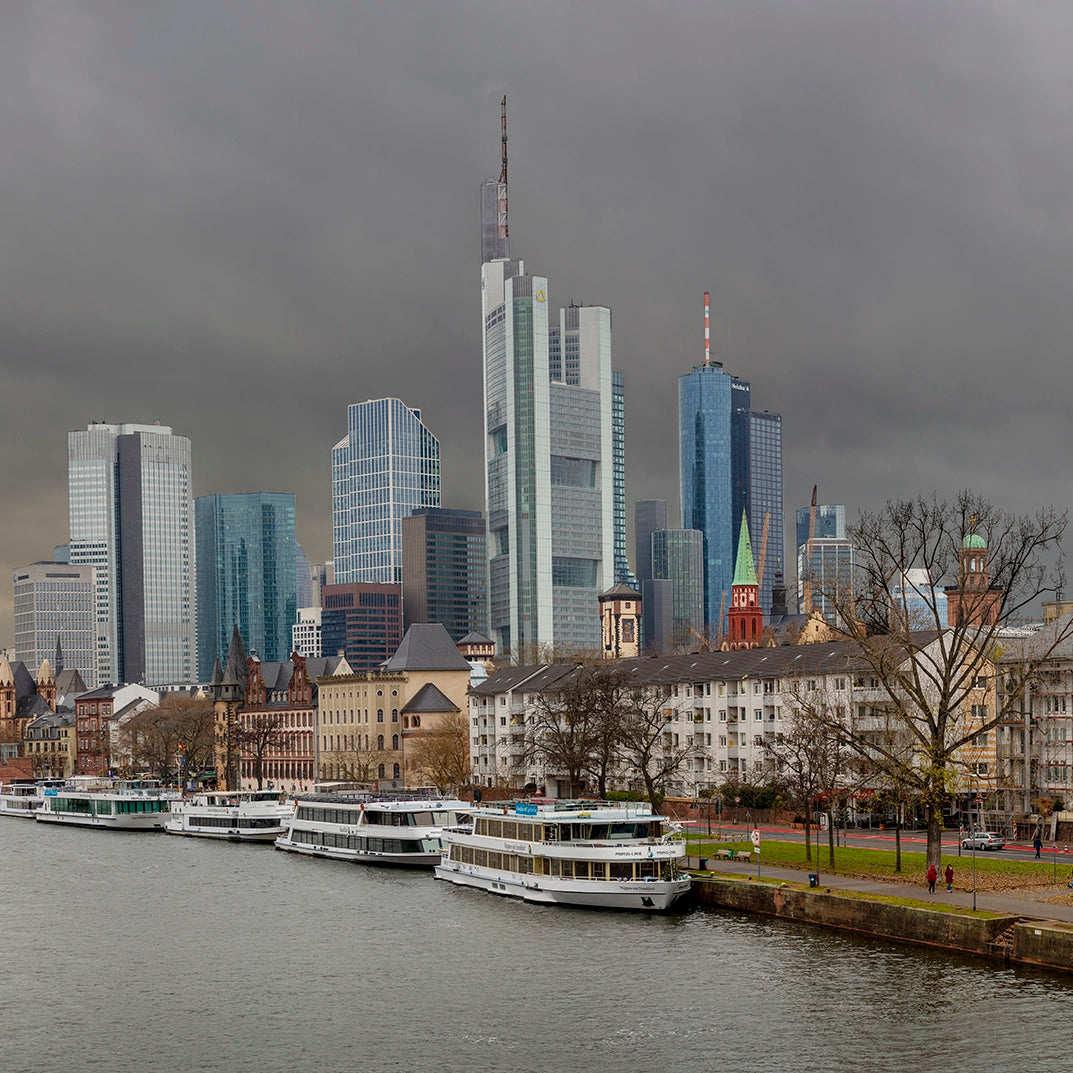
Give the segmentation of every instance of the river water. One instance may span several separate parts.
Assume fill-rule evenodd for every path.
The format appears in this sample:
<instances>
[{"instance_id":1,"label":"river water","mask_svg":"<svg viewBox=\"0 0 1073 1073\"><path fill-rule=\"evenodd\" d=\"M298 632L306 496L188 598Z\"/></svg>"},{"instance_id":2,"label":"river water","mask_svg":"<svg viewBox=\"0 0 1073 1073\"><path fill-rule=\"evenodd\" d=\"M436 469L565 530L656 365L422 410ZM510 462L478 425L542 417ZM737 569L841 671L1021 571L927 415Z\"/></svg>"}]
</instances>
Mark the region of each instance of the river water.
<instances>
[{"instance_id":1,"label":"river water","mask_svg":"<svg viewBox=\"0 0 1073 1073\"><path fill-rule=\"evenodd\" d=\"M1068 1020L1073 981L759 918L698 910L661 918L534 907L434 881L430 875L311 860L272 850L167 836L56 828L0 818L0 930L5 982L0 991L0 1068L10 1073L206 1071L225 1073L349 1073L353 1071L509 1071L513 1073L663 1073L688 1069L788 1073L967 1069L1000 1073L1073 1068Z\"/></svg>"}]
</instances>

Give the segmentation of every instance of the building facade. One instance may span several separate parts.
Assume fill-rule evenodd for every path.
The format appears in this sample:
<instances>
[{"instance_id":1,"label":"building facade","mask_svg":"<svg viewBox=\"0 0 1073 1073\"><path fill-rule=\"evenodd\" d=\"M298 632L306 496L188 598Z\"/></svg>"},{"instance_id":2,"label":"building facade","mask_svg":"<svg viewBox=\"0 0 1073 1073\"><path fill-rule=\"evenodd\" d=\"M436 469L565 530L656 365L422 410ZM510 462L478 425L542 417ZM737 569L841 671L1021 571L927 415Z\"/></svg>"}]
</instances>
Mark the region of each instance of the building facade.
<instances>
[{"instance_id":1,"label":"building facade","mask_svg":"<svg viewBox=\"0 0 1073 1073\"><path fill-rule=\"evenodd\" d=\"M291 629L296 619L297 599L295 513L293 493L258 493L202 496L195 501L197 565L198 679L208 681L216 658L225 654L236 622L250 648L257 651L263 659L275 661L287 658L291 651Z\"/></svg>"},{"instance_id":2,"label":"building facade","mask_svg":"<svg viewBox=\"0 0 1073 1073\"><path fill-rule=\"evenodd\" d=\"M403 634L402 587L396 584L352 583L323 586L322 592L321 631L321 651L333 656L343 653L352 670L374 669L391 656L401 642Z\"/></svg>"},{"instance_id":3,"label":"building facade","mask_svg":"<svg viewBox=\"0 0 1073 1073\"><path fill-rule=\"evenodd\" d=\"M422 421L421 410L409 407L398 398L385 398L349 405L347 413L347 435L332 449L332 491L334 571L336 583L402 583L402 519L419 508L440 506L440 443Z\"/></svg>"},{"instance_id":4,"label":"building facade","mask_svg":"<svg viewBox=\"0 0 1073 1073\"><path fill-rule=\"evenodd\" d=\"M322 608L317 607L302 607L298 609L296 621L291 630L292 639L291 644L292 652L307 657L319 658L323 655L322 640Z\"/></svg>"},{"instance_id":5,"label":"building facade","mask_svg":"<svg viewBox=\"0 0 1073 1073\"><path fill-rule=\"evenodd\" d=\"M442 623L453 640L458 641L471 632L488 633L487 534L485 521L481 512L441 508L421 508L403 520L403 575L402 580L404 629L415 623Z\"/></svg>"},{"instance_id":6,"label":"building facade","mask_svg":"<svg viewBox=\"0 0 1073 1073\"><path fill-rule=\"evenodd\" d=\"M13 571L14 595L15 659L37 667L46 659L52 659L57 673L66 667L78 670L89 689L96 685L97 659L97 598L95 568L90 565L75 565L57 562L39 562Z\"/></svg>"},{"instance_id":7,"label":"building facade","mask_svg":"<svg viewBox=\"0 0 1073 1073\"><path fill-rule=\"evenodd\" d=\"M139 681L161 684L193 680L196 668L195 554L190 440L160 425L92 424L85 430L68 433L70 560L73 565L93 565L97 576L97 664L95 677L98 682Z\"/></svg>"},{"instance_id":8,"label":"building facade","mask_svg":"<svg viewBox=\"0 0 1073 1073\"><path fill-rule=\"evenodd\" d=\"M658 645L659 652L686 651L694 649L702 639L705 622L704 587L704 536L699 530L685 529L657 529L651 535L651 557L653 580L671 581L671 616L669 636L646 636L646 644Z\"/></svg>"},{"instance_id":9,"label":"building facade","mask_svg":"<svg viewBox=\"0 0 1073 1073\"><path fill-rule=\"evenodd\" d=\"M615 582L636 588L636 579L630 567L627 550L626 511L625 388L623 373L612 371L612 442L613 464L613 503Z\"/></svg>"}]
</instances>

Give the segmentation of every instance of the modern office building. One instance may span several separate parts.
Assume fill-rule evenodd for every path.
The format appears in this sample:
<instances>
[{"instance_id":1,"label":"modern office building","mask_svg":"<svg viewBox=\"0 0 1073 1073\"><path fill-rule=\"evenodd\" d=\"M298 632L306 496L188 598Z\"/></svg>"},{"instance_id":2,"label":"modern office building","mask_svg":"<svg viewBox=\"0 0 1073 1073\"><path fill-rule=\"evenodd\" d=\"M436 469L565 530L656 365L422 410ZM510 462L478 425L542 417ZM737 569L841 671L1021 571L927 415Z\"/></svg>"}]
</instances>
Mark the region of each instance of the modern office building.
<instances>
[{"instance_id":1,"label":"modern office building","mask_svg":"<svg viewBox=\"0 0 1073 1073\"><path fill-rule=\"evenodd\" d=\"M236 623L250 649L269 662L285 661L291 654L291 632L297 609L296 549L294 496L290 493L257 492L242 494L212 494L195 499L197 571L198 678L208 682L216 659L225 659Z\"/></svg>"},{"instance_id":2,"label":"modern office building","mask_svg":"<svg viewBox=\"0 0 1073 1073\"><path fill-rule=\"evenodd\" d=\"M635 589L638 584L630 567L627 551L626 513L625 415L625 397L624 378L622 372L612 371L612 427L614 544L615 582Z\"/></svg>"},{"instance_id":3,"label":"modern office building","mask_svg":"<svg viewBox=\"0 0 1073 1073\"><path fill-rule=\"evenodd\" d=\"M535 643L595 649L601 644L598 596L614 582L614 478L612 421L611 310L601 306L573 306L560 311L558 326L548 320L547 278L526 274L521 261L495 260L482 268L486 434L486 482L491 628L502 652Z\"/></svg>"},{"instance_id":4,"label":"modern office building","mask_svg":"<svg viewBox=\"0 0 1073 1073\"><path fill-rule=\"evenodd\" d=\"M57 674L64 668L78 670L87 688L95 688L97 667L96 569L90 565L75 565L59 562L38 562L13 571L14 597L15 659L33 667L40 667L44 660L49 660Z\"/></svg>"},{"instance_id":5,"label":"modern office building","mask_svg":"<svg viewBox=\"0 0 1073 1073\"><path fill-rule=\"evenodd\" d=\"M911 568L904 571L900 578L893 579L890 585L890 594L892 605L890 612L890 626L896 630L917 630L924 631L942 629L949 624L948 591L957 592L957 586L948 590L934 584L927 569L921 568Z\"/></svg>"},{"instance_id":6,"label":"modern office building","mask_svg":"<svg viewBox=\"0 0 1073 1073\"><path fill-rule=\"evenodd\" d=\"M667 503L663 500L640 500L635 502L634 515L635 565L639 582L653 578L652 561L652 549L651 538L654 531L667 528Z\"/></svg>"},{"instance_id":7,"label":"modern office building","mask_svg":"<svg viewBox=\"0 0 1073 1073\"><path fill-rule=\"evenodd\" d=\"M195 558L190 441L165 426L97 423L68 434L70 533L70 563L95 566L97 587L97 682L141 682L157 685L193 681L195 674Z\"/></svg>"},{"instance_id":8,"label":"modern office building","mask_svg":"<svg viewBox=\"0 0 1073 1073\"><path fill-rule=\"evenodd\" d=\"M421 421L421 411L410 407L397 398L384 398L348 406L348 434L332 449L333 537L335 579L340 585L361 582L388 584L402 582L402 519L416 509L440 506L440 452L438 440Z\"/></svg>"},{"instance_id":9,"label":"modern office building","mask_svg":"<svg viewBox=\"0 0 1073 1073\"><path fill-rule=\"evenodd\" d=\"M322 651L332 657L342 652L351 668L356 671L376 669L395 652L403 638L401 585L396 584L362 583L325 585L322 591L321 638Z\"/></svg>"},{"instance_id":10,"label":"modern office building","mask_svg":"<svg viewBox=\"0 0 1073 1073\"><path fill-rule=\"evenodd\" d=\"M671 635L660 639L660 652L693 650L700 643L705 625L704 580L704 536L699 530L681 529L661 529L653 532L651 538L653 579L671 581Z\"/></svg>"},{"instance_id":11,"label":"modern office building","mask_svg":"<svg viewBox=\"0 0 1073 1073\"><path fill-rule=\"evenodd\" d=\"M485 521L482 512L442 508L421 508L403 520L403 604L404 630L416 623L441 623L456 643L471 632L488 634L487 539Z\"/></svg>"},{"instance_id":12,"label":"modern office building","mask_svg":"<svg viewBox=\"0 0 1073 1073\"><path fill-rule=\"evenodd\" d=\"M816 507L811 554L808 549L811 506L797 509L795 517L798 607L802 614L818 611L829 623L838 624L835 606L852 595L854 576L856 570L855 549L847 538L845 505L825 504Z\"/></svg>"},{"instance_id":13,"label":"modern office building","mask_svg":"<svg viewBox=\"0 0 1073 1073\"><path fill-rule=\"evenodd\" d=\"M759 605L765 613L770 613L773 582L776 570L783 566L784 544L782 438L782 417L774 412L737 409L732 416L734 491L734 513L740 520L742 509L746 513L754 560L758 570L762 567L762 575L759 579ZM766 533L766 550L761 548Z\"/></svg>"},{"instance_id":14,"label":"modern office building","mask_svg":"<svg viewBox=\"0 0 1073 1073\"><path fill-rule=\"evenodd\" d=\"M323 652L322 641L322 609L319 605L312 607L300 607L297 612L296 622L292 627L292 652L301 656L311 658L320 658Z\"/></svg>"}]
</instances>

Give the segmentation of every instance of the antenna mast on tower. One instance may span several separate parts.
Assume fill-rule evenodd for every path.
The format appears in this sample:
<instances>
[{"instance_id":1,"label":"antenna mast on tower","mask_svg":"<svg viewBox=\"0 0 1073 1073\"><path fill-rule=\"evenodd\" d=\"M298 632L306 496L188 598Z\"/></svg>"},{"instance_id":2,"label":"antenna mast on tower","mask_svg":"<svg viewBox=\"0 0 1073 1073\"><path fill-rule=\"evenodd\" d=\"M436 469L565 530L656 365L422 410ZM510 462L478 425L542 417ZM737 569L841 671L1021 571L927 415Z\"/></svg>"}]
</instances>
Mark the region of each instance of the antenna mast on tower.
<instances>
[{"instance_id":1,"label":"antenna mast on tower","mask_svg":"<svg viewBox=\"0 0 1073 1073\"><path fill-rule=\"evenodd\" d=\"M705 349L704 366L710 365L710 333L709 310L709 292L705 292L704 297L704 339Z\"/></svg>"},{"instance_id":2,"label":"antenna mast on tower","mask_svg":"<svg viewBox=\"0 0 1073 1073\"><path fill-rule=\"evenodd\" d=\"M508 166L507 143L506 108L506 95L504 95L501 102L501 126L502 156L501 171L498 184L498 237L505 240L509 237L508 218Z\"/></svg>"}]
</instances>

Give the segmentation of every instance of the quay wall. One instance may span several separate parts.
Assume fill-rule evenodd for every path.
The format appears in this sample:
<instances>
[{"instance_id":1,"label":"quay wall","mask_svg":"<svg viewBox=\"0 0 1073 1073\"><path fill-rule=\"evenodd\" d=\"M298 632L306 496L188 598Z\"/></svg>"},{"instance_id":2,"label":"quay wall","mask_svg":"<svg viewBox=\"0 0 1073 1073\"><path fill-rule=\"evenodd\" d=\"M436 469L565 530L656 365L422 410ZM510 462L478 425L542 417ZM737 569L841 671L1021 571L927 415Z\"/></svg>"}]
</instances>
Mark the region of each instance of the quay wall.
<instances>
[{"instance_id":1,"label":"quay wall","mask_svg":"<svg viewBox=\"0 0 1073 1073\"><path fill-rule=\"evenodd\" d=\"M1009 964L1030 965L1051 970L1073 973L1073 925L1049 920L1025 920L1014 916L980 917L954 912L941 912L922 907L900 905L862 897L850 897L828 888L810 889L728 877L693 877L693 893L699 905L731 909L823 926L985 957Z\"/></svg>"}]
</instances>

